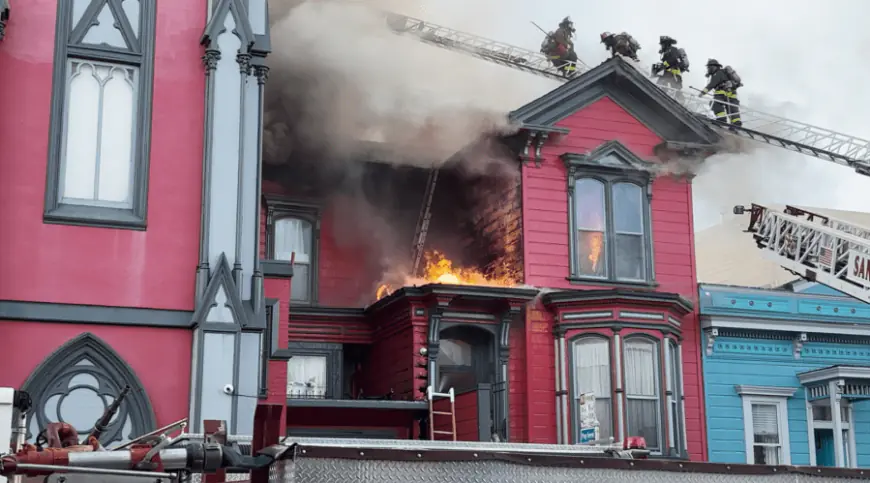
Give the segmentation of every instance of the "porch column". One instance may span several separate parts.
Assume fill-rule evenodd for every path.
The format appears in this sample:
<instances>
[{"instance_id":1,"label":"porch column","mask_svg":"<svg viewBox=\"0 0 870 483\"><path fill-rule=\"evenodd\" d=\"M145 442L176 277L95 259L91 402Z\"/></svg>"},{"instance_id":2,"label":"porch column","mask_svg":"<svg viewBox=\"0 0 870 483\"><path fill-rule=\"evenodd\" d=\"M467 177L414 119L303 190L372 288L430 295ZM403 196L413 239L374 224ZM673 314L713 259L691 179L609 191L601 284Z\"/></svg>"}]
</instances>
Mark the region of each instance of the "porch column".
<instances>
[{"instance_id":1,"label":"porch column","mask_svg":"<svg viewBox=\"0 0 870 483\"><path fill-rule=\"evenodd\" d=\"M809 400L809 387L804 387L805 402L806 410L808 436L809 456L810 466L816 466L816 451L815 444L814 421L812 406Z\"/></svg>"},{"instance_id":2,"label":"porch column","mask_svg":"<svg viewBox=\"0 0 870 483\"><path fill-rule=\"evenodd\" d=\"M829 389L830 404L832 416L834 446L835 452L835 463L837 467L845 467L843 438L842 437L843 433L840 402L841 396L841 390L844 380L834 380L829 382Z\"/></svg>"}]
</instances>

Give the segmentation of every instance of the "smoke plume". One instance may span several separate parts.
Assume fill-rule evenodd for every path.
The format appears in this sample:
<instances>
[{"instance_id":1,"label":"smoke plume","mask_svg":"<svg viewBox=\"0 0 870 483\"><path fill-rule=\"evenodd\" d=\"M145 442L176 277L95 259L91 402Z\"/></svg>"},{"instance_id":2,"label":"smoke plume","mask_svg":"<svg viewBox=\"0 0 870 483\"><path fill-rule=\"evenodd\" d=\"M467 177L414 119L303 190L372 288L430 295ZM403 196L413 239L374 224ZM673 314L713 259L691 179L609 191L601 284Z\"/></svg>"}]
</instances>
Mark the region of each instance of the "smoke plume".
<instances>
[{"instance_id":1,"label":"smoke plume","mask_svg":"<svg viewBox=\"0 0 870 483\"><path fill-rule=\"evenodd\" d=\"M270 72L265 111L264 154L266 162L276 164L286 163L300 153L316 153L327 161L344 161L356 157L363 146L372 143L390 148L386 161L424 166L440 163L485 133L507 133L513 128L507 124L506 113L551 88L552 81L525 76L503 76L504 68L425 44L413 37L398 36L389 27L381 10L400 9L403 14L423 16L427 13L420 2L370 1L363 3L332 0L276 2L271 11L273 53L269 56Z\"/></svg>"}]
</instances>

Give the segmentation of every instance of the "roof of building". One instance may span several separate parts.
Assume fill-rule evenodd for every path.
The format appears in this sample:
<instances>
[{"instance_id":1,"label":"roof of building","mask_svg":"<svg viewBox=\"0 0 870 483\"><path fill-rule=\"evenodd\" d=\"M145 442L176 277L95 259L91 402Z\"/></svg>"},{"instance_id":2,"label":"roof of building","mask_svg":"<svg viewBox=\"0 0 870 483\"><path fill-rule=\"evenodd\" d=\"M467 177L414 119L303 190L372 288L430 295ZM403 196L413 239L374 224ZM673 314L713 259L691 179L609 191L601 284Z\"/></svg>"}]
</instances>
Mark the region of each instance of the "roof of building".
<instances>
[{"instance_id":1,"label":"roof of building","mask_svg":"<svg viewBox=\"0 0 870 483\"><path fill-rule=\"evenodd\" d=\"M748 214L743 216L729 216L719 224L695 233L695 245L698 282L704 283L765 288L778 288L801 277L785 270L775 263L764 259L761 251L756 247L753 237L744 231L748 228L749 218ZM846 211L807 207L798 207L805 210L870 228L870 213ZM781 209L784 207L767 205L771 208Z\"/></svg>"},{"instance_id":2,"label":"roof of building","mask_svg":"<svg viewBox=\"0 0 870 483\"><path fill-rule=\"evenodd\" d=\"M631 65L618 56L608 60L510 113L510 119L525 126L551 128L560 121L605 96L609 97L666 141L672 141L713 144L721 140L718 132L663 91Z\"/></svg>"}]
</instances>

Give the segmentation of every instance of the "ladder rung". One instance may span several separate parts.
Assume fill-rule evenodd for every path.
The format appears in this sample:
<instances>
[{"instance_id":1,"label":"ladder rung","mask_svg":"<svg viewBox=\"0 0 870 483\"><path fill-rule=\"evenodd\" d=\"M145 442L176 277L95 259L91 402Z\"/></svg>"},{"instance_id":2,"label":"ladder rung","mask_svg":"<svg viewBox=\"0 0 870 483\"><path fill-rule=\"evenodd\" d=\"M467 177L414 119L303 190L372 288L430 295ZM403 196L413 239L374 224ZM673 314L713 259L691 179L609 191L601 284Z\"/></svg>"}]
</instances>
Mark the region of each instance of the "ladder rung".
<instances>
[{"instance_id":1,"label":"ladder rung","mask_svg":"<svg viewBox=\"0 0 870 483\"><path fill-rule=\"evenodd\" d=\"M453 415L453 413L452 412L440 411L432 411L432 414L439 415Z\"/></svg>"},{"instance_id":2,"label":"ladder rung","mask_svg":"<svg viewBox=\"0 0 870 483\"><path fill-rule=\"evenodd\" d=\"M440 431L436 430L432 432L435 434L439 434L450 435L452 436L454 433L450 431Z\"/></svg>"},{"instance_id":3,"label":"ladder rung","mask_svg":"<svg viewBox=\"0 0 870 483\"><path fill-rule=\"evenodd\" d=\"M433 397L450 397L451 395L452 394L446 393L440 393L432 392L431 395Z\"/></svg>"}]
</instances>

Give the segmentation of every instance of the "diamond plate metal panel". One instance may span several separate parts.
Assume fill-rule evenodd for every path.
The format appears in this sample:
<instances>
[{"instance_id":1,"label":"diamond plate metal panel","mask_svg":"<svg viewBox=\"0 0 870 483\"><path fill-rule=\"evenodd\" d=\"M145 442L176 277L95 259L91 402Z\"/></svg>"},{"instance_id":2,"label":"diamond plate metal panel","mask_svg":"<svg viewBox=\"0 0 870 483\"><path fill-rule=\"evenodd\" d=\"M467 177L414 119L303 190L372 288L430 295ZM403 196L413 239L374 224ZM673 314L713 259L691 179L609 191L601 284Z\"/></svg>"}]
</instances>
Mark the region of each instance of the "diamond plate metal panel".
<instances>
[{"instance_id":1,"label":"diamond plate metal panel","mask_svg":"<svg viewBox=\"0 0 870 483\"><path fill-rule=\"evenodd\" d=\"M819 483L869 480L865 478L816 477L798 474L741 475L706 473L686 473L673 471L627 470L591 468L573 468L519 464L499 461L454 462L359 460L331 458L308 458L302 457L293 462L289 460L283 463L285 478L281 479L277 477L269 483L502 483L511 482L534 483L717 483Z\"/></svg>"}]
</instances>

